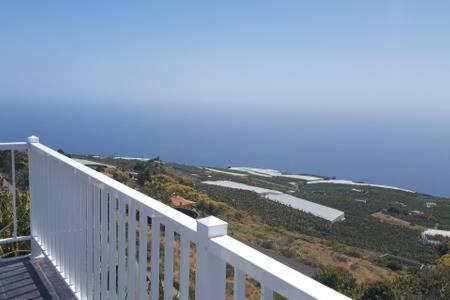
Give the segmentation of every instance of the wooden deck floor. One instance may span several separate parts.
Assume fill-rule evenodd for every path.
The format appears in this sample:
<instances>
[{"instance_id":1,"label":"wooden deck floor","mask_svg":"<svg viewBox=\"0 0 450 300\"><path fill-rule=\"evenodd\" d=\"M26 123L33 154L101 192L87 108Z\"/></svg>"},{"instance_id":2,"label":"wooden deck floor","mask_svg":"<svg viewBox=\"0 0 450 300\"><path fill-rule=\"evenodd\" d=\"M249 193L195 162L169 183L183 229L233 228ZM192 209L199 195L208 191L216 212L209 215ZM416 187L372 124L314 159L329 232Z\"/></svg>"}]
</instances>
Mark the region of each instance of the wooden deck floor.
<instances>
[{"instance_id":1,"label":"wooden deck floor","mask_svg":"<svg viewBox=\"0 0 450 300\"><path fill-rule=\"evenodd\" d=\"M70 289L47 258L40 258L32 260L28 257L19 257L14 259L0 260L0 300L7 299L76 299Z\"/></svg>"}]
</instances>

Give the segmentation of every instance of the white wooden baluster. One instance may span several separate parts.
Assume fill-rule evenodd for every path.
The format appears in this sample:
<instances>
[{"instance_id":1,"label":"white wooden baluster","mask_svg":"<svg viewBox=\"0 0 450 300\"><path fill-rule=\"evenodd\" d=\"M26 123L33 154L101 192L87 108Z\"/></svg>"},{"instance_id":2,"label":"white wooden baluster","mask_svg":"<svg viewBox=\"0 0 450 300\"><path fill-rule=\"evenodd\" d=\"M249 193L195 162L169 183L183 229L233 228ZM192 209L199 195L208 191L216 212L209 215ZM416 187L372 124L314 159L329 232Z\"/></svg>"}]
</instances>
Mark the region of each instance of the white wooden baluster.
<instances>
[{"instance_id":1,"label":"white wooden baluster","mask_svg":"<svg viewBox=\"0 0 450 300\"><path fill-rule=\"evenodd\" d=\"M41 229L39 237L42 249L45 253L46 248L45 247L45 228L46 204L46 179L47 181L46 174L46 162L42 156L39 156L40 164L40 173L39 175L41 179L40 186L40 191L39 204L36 205L40 208L39 218L40 220L40 229Z\"/></svg>"},{"instance_id":2,"label":"white wooden baluster","mask_svg":"<svg viewBox=\"0 0 450 300\"><path fill-rule=\"evenodd\" d=\"M33 238L31 243L32 253L32 257L36 257L41 254L42 236L43 227L42 222L42 209L44 204L42 198L43 177L42 172L43 168L42 161L35 151L32 147L30 141L29 144L29 169L30 193L31 195L30 200L31 230L31 234ZM33 241L36 240L36 243Z\"/></svg>"},{"instance_id":3,"label":"white wooden baluster","mask_svg":"<svg viewBox=\"0 0 450 300\"><path fill-rule=\"evenodd\" d=\"M189 266L190 258L190 241L185 235L181 235L180 240L181 245L180 250L180 300L188 300L189 296L189 278L190 264Z\"/></svg>"},{"instance_id":4,"label":"white wooden baluster","mask_svg":"<svg viewBox=\"0 0 450 300\"><path fill-rule=\"evenodd\" d=\"M70 181L66 166L62 166L62 171L64 180L63 185L63 191L64 191L62 199L61 198L62 206L61 213L65 221L60 225L62 226L63 242L62 256L63 256L62 266L62 270L65 277L67 280L69 277L69 257L70 259L69 250L69 244L68 240L70 239L70 234L68 229L70 225L69 216L71 212L69 208L68 203L70 203ZM48 161L48 158L45 159Z\"/></svg>"},{"instance_id":5,"label":"white wooden baluster","mask_svg":"<svg viewBox=\"0 0 450 300\"><path fill-rule=\"evenodd\" d=\"M48 179L50 179L49 200L49 207L47 207L47 208L49 212L49 239L48 254L50 257L50 259L54 261L55 257L54 249L55 241L55 226L56 226L54 217L56 213L55 212L55 187L54 189L55 183L55 178L56 177L52 176ZM50 174L54 174L56 162L53 159L49 158L49 170Z\"/></svg>"},{"instance_id":6,"label":"white wooden baluster","mask_svg":"<svg viewBox=\"0 0 450 300\"><path fill-rule=\"evenodd\" d=\"M102 190L101 193L101 296L103 300L108 298L107 288L108 280L107 282L108 266L108 216L108 194L106 190Z\"/></svg>"},{"instance_id":7,"label":"white wooden baluster","mask_svg":"<svg viewBox=\"0 0 450 300\"><path fill-rule=\"evenodd\" d=\"M59 225L58 232L58 239L59 237L58 246L58 256L56 264L61 274L65 275L64 265L65 259L65 254L64 250L66 233L65 232L65 221L64 222L61 220L65 220L65 216L64 210L65 208L64 204L65 194L65 176L64 171L61 164L58 167L58 173L55 175L59 177L58 183L59 187L59 193L58 191L60 201L58 201L57 205ZM42 161L42 157L39 159Z\"/></svg>"},{"instance_id":8,"label":"white wooden baluster","mask_svg":"<svg viewBox=\"0 0 450 300\"><path fill-rule=\"evenodd\" d=\"M246 285L245 287L246 281L246 276L244 272L235 267L234 270L234 289L233 287L234 295L234 300L241 300L245 299L245 293Z\"/></svg>"},{"instance_id":9,"label":"white wooden baluster","mask_svg":"<svg viewBox=\"0 0 450 300\"><path fill-rule=\"evenodd\" d=\"M199 240L197 246L196 260L197 264L196 277L196 299L201 300L215 299L220 300L225 299L226 277L226 262L208 252L207 247L210 238L227 235L227 223L215 217L211 216L209 217L197 220L197 232Z\"/></svg>"},{"instance_id":10,"label":"white wooden baluster","mask_svg":"<svg viewBox=\"0 0 450 300\"><path fill-rule=\"evenodd\" d=\"M78 240L77 236L78 232L78 223L77 223L79 219L78 204L79 197L78 192L78 187L76 179L75 171L73 169L71 178L72 192L71 191L72 196L72 200L71 205L72 208L71 213L72 217L71 228L72 250L72 268L73 288L76 292L78 288L78 270L79 260L77 260L78 256L77 250L78 244Z\"/></svg>"},{"instance_id":11,"label":"white wooden baluster","mask_svg":"<svg viewBox=\"0 0 450 300\"><path fill-rule=\"evenodd\" d=\"M125 230L126 224L125 216L126 210L126 202L125 197L121 195L118 200L118 250L118 299L125 299L126 265L125 249L126 243L126 234Z\"/></svg>"},{"instance_id":12,"label":"white wooden baluster","mask_svg":"<svg viewBox=\"0 0 450 300\"><path fill-rule=\"evenodd\" d=\"M84 262L82 258L82 247L84 246L82 240L82 225L81 220L83 216L82 209L82 188L80 174L77 172L74 176L74 183L76 190L75 194L76 198L74 203L75 205L75 222L74 238L76 242L75 249L75 289L78 293L80 297L82 274L81 276L82 266Z\"/></svg>"},{"instance_id":13,"label":"white wooden baluster","mask_svg":"<svg viewBox=\"0 0 450 300\"><path fill-rule=\"evenodd\" d=\"M110 193L109 212L109 251L110 249L109 258L109 299L116 299L117 295L116 294L116 269L117 263L116 248L117 250L116 243L116 232L117 228L116 222L117 194L115 193Z\"/></svg>"},{"instance_id":14,"label":"white wooden baluster","mask_svg":"<svg viewBox=\"0 0 450 300\"><path fill-rule=\"evenodd\" d=\"M151 299L159 299L159 272L160 266L159 268L160 254L160 221L158 217L152 216L152 227L151 225L152 230L151 253Z\"/></svg>"},{"instance_id":15,"label":"white wooden baluster","mask_svg":"<svg viewBox=\"0 0 450 300\"><path fill-rule=\"evenodd\" d=\"M147 230L147 213L144 205L141 205L139 212L139 274L139 295L140 299L145 300L148 298L147 289Z\"/></svg>"},{"instance_id":16,"label":"white wooden baluster","mask_svg":"<svg viewBox=\"0 0 450 300\"><path fill-rule=\"evenodd\" d=\"M100 234L101 230L100 229L100 204L101 206L100 190L96 185L94 188L94 219L93 217L94 225L94 299L100 299L101 289L100 282L101 284L100 278L101 270L100 259L101 255Z\"/></svg>"},{"instance_id":17,"label":"white wooden baluster","mask_svg":"<svg viewBox=\"0 0 450 300\"><path fill-rule=\"evenodd\" d=\"M261 300L272 300L273 298L273 290L269 288L264 286L264 284L261 284Z\"/></svg>"},{"instance_id":18,"label":"white wooden baluster","mask_svg":"<svg viewBox=\"0 0 450 300\"><path fill-rule=\"evenodd\" d=\"M165 240L164 255L164 300L172 300L173 296L173 273L174 243L174 233L173 228L168 223L165 227L165 232L164 236Z\"/></svg>"},{"instance_id":19,"label":"white wooden baluster","mask_svg":"<svg viewBox=\"0 0 450 300\"><path fill-rule=\"evenodd\" d=\"M65 261L65 275L69 283L72 284L72 254L71 256L72 248L71 226L72 224L72 212L73 214L72 207L72 180L70 172L69 167L64 166L65 172L66 181L66 185L64 199L64 205L65 203L64 212L66 221L65 230L65 249L64 253Z\"/></svg>"},{"instance_id":20,"label":"white wooden baluster","mask_svg":"<svg viewBox=\"0 0 450 300\"><path fill-rule=\"evenodd\" d=\"M77 220L79 217L77 209L77 187L76 180L74 174L75 170L71 169L71 195L72 197L70 214L71 216L71 220L70 224L71 230L70 234L71 236L71 267L72 271L71 276L73 288L76 292L78 283L77 272L77 265L80 263L77 260L77 243L78 241L76 237L77 233Z\"/></svg>"},{"instance_id":21,"label":"white wooden baluster","mask_svg":"<svg viewBox=\"0 0 450 300\"><path fill-rule=\"evenodd\" d=\"M61 251L62 237L61 228L60 224L62 223L61 215L60 210L61 212L61 207L62 191L61 187L62 183L61 168L61 163L57 163L55 171L56 187L55 185L56 191L56 196L57 200L55 204L55 209L58 213L55 216L56 222L58 225L56 229L55 227L56 234L55 257L55 264L58 266L62 265L61 264L61 259L62 255Z\"/></svg>"},{"instance_id":22,"label":"white wooden baluster","mask_svg":"<svg viewBox=\"0 0 450 300\"><path fill-rule=\"evenodd\" d=\"M48 189L49 182L48 184L49 179L48 164L48 160L49 159L45 158L44 165L44 172L43 176L45 179L43 189L43 207L47 208L48 206L48 193L49 187ZM43 210L43 228L42 241L45 252L48 248L48 242L47 244L48 238L48 209Z\"/></svg>"},{"instance_id":23,"label":"white wooden baluster","mask_svg":"<svg viewBox=\"0 0 450 300\"><path fill-rule=\"evenodd\" d=\"M93 212L94 210L94 198L93 196L94 190L93 186L89 183L87 183L87 195L86 193L87 201L87 235L87 269L87 299L93 299L94 283L94 260L93 256L94 250L94 240L93 242L94 234Z\"/></svg>"},{"instance_id":24,"label":"white wooden baluster","mask_svg":"<svg viewBox=\"0 0 450 300\"><path fill-rule=\"evenodd\" d=\"M48 191L50 190L49 185L50 171L49 173L48 167L49 169L48 156L43 159L45 160L44 173L45 183L43 188L44 190L43 196L44 208L48 208L49 202L49 198ZM49 230L48 226L49 218L49 214L48 209L45 209L44 212L44 217L43 224L44 222L43 239L43 245L45 250L47 251L48 249L48 234Z\"/></svg>"},{"instance_id":25,"label":"white wooden baluster","mask_svg":"<svg viewBox=\"0 0 450 300\"><path fill-rule=\"evenodd\" d=\"M75 264L79 262L75 262L75 252L76 244L74 239L75 229L75 204L76 198L75 196L76 192L76 188L74 184L74 178L73 174L74 170L70 167L68 167L69 181L69 191L67 196L68 200L68 208L67 213L69 217L68 220L68 224L69 228L68 235L69 250L66 255L69 257L69 281L74 289L76 284L75 279Z\"/></svg>"},{"instance_id":26,"label":"white wooden baluster","mask_svg":"<svg viewBox=\"0 0 450 300\"><path fill-rule=\"evenodd\" d=\"M87 274L88 276L87 267L87 259L88 261L87 252L87 184L83 175L81 183L80 199L81 201L80 232L80 237L81 241L80 245L81 257L80 262L81 260L81 267L80 274L81 278L80 287L81 295L80 293L81 299L87 299Z\"/></svg>"},{"instance_id":27,"label":"white wooden baluster","mask_svg":"<svg viewBox=\"0 0 450 300\"><path fill-rule=\"evenodd\" d=\"M51 212L51 219L52 237L49 252L55 264L57 255L56 250L56 246L58 243L58 226L59 228L58 220L56 217L58 213L56 204L58 203L58 191L57 186L58 182L56 176L52 176L51 184L52 188L51 193L51 202L52 200L51 208L49 208ZM58 161L55 159L51 159L51 170L52 174L56 174L58 170Z\"/></svg>"},{"instance_id":28,"label":"white wooden baluster","mask_svg":"<svg viewBox=\"0 0 450 300\"><path fill-rule=\"evenodd\" d=\"M128 284L127 288L128 294L128 299L136 299L136 283L135 279L136 275L136 210L135 201L131 200L128 207L128 244L129 242L128 249Z\"/></svg>"},{"instance_id":29,"label":"white wooden baluster","mask_svg":"<svg viewBox=\"0 0 450 300\"><path fill-rule=\"evenodd\" d=\"M53 176L50 175L48 179L48 191L47 195L48 199L48 205L47 209L48 213L48 218L47 222L48 226L47 239L47 253L51 260L52 258L53 260L53 250L52 246L53 242L53 210L53 197L54 189L52 188L54 184L53 180ZM51 160L51 158L47 158L48 162L48 170L49 174L53 174L53 163Z\"/></svg>"}]
</instances>

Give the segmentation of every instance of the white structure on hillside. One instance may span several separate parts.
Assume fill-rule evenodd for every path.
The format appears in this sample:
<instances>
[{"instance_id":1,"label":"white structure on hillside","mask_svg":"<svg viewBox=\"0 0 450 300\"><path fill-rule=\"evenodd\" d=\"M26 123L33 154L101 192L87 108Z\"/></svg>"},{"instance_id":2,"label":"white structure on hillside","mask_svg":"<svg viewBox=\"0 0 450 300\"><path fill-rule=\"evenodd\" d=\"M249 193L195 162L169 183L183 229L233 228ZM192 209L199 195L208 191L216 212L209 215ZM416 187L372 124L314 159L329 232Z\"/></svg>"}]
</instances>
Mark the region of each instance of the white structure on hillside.
<instances>
[{"instance_id":1,"label":"white structure on hillside","mask_svg":"<svg viewBox=\"0 0 450 300\"><path fill-rule=\"evenodd\" d=\"M435 229L428 229L421 233L421 239L424 244L439 244L440 240L436 238L440 237L446 239L450 239L450 231L441 230Z\"/></svg>"},{"instance_id":2,"label":"white structure on hillside","mask_svg":"<svg viewBox=\"0 0 450 300\"><path fill-rule=\"evenodd\" d=\"M231 188L244 190L256 192L259 195L266 198L286 205L302 211L324 219L333 223L337 221L342 221L345 219L344 212L336 209L319 204L300 198L274 190L267 189L235 182L231 181L221 180L219 181L205 181L202 183L206 184L226 187Z\"/></svg>"},{"instance_id":3,"label":"white structure on hillside","mask_svg":"<svg viewBox=\"0 0 450 300\"><path fill-rule=\"evenodd\" d=\"M84 159L74 158L72 159L88 167L97 171L108 168L115 168L114 166L102 163L100 163Z\"/></svg>"}]
</instances>

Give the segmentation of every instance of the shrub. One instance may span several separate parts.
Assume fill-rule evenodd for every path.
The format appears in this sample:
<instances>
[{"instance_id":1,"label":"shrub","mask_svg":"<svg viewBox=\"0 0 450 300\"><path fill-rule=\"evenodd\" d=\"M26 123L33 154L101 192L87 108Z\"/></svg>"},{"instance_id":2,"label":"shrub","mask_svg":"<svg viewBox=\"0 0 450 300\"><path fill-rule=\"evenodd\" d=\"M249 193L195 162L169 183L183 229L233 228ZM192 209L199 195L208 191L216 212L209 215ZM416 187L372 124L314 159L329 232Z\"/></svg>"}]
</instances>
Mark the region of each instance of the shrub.
<instances>
[{"instance_id":1,"label":"shrub","mask_svg":"<svg viewBox=\"0 0 450 300\"><path fill-rule=\"evenodd\" d=\"M394 271L398 271L403 269L403 266L400 260L394 257L388 256L384 257L379 260L380 265L387 267Z\"/></svg>"},{"instance_id":2,"label":"shrub","mask_svg":"<svg viewBox=\"0 0 450 300\"><path fill-rule=\"evenodd\" d=\"M450 299L450 267L441 267L440 266L430 269L423 269L418 273L413 276L407 276L399 278L395 281L395 292L403 299Z\"/></svg>"},{"instance_id":3,"label":"shrub","mask_svg":"<svg viewBox=\"0 0 450 300\"><path fill-rule=\"evenodd\" d=\"M281 247L281 251L280 249L282 255L286 257L291 258L295 256L296 254L295 249L287 247L283 247L282 249Z\"/></svg>"},{"instance_id":4,"label":"shrub","mask_svg":"<svg viewBox=\"0 0 450 300\"><path fill-rule=\"evenodd\" d=\"M448 254L446 254L441 257L438 261L438 265L445 267L446 267L450 268L450 253Z\"/></svg>"},{"instance_id":5,"label":"shrub","mask_svg":"<svg viewBox=\"0 0 450 300\"><path fill-rule=\"evenodd\" d=\"M444 241L441 242L435 246L436 250L440 256L447 254L449 251L449 244L450 242Z\"/></svg>"},{"instance_id":6,"label":"shrub","mask_svg":"<svg viewBox=\"0 0 450 300\"><path fill-rule=\"evenodd\" d=\"M274 247L274 242L271 240L266 240L262 242L261 246L264 248L269 249L273 249Z\"/></svg>"},{"instance_id":7,"label":"shrub","mask_svg":"<svg viewBox=\"0 0 450 300\"><path fill-rule=\"evenodd\" d=\"M391 286L384 282L377 282L371 285L366 289L361 297L362 300L387 300L394 299L395 297L394 293L391 287Z\"/></svg>"},{"instance_id":8,"label":"shrub","mask_svg":"<svg viewBox=\"0 0 450 300\"><path fill-rule=\"evenodd\" d=\"M346 271L342 269L337 269L332 267L326 266L327 267L322 267L318 270L314 276L314 279L328 286L329 287L334 289L345 294L350 295L354 293L357 286L356 280L351 274Z\"/></svg>"}]
</instances>

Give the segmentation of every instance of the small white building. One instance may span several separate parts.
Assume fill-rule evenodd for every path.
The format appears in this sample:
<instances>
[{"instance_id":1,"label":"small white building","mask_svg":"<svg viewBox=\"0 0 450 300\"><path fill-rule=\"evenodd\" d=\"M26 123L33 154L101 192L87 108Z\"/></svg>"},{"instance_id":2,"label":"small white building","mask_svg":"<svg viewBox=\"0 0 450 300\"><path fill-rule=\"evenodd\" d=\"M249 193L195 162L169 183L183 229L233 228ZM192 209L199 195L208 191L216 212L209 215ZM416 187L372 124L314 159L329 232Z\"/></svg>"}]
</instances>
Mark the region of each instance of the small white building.
<instances>
[{"instance_id":1,"label":"small white building","mask_svg":"<svg viewBox=\"0 0 450 300\"><path fill-rule=\"evenodd\" d=\"M414 210L412 211L408 214L413 215L420 216L424 216L424 213L422 211Z\"/></svg>"},{"instance_id":2,"label":"small white building","mask_svg":"<svg viewBox=\"0 0 450 300\"><path fill-rule=\"evenodd\" d=\"M434 229L428 229L421 233L421 241L425 244L432 245L441 243L439 242L441 241L437 239L433 239L433 237L440 237L448 239L450 239L450 231Z\"/></svg>"},{"instance_id":3,"label":"small white building","mask_svg":"<svg viewBox=\"0 0 450 300\"><path fill-rule=\"evenodd\" d=\"M426 202L425 205L427 208L430 208L437 205L436 204L435 202Z\"/></svg>"}]
</instances>

